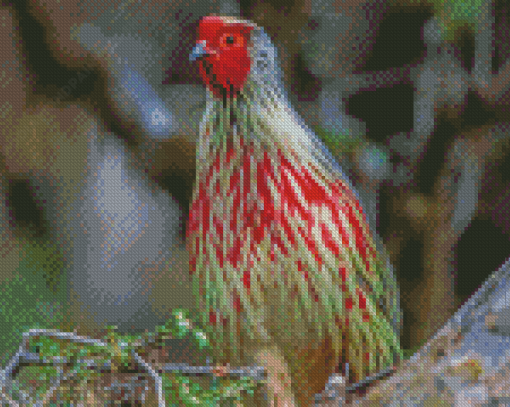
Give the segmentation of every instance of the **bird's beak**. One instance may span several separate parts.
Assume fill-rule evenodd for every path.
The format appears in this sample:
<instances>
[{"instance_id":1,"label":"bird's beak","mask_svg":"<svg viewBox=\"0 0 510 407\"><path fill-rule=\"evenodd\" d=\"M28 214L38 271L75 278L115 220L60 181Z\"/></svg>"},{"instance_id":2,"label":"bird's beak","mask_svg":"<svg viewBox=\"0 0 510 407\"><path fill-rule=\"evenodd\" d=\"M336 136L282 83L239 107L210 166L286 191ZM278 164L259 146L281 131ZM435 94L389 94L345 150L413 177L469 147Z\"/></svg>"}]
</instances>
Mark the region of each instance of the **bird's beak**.
<instances>
[{"instance_id":1,"label":"bird's beak","mask_svg":"<svg viewBox=\"0 0 510 407\"><path fill-rule=\"evenodd\" d=\"M194 61L200 58L211 54L212 52L208 49L206 45L206 41L199 41L194 48L191 53L189 57L190 61Z\"/></svg>"}]
</instances>

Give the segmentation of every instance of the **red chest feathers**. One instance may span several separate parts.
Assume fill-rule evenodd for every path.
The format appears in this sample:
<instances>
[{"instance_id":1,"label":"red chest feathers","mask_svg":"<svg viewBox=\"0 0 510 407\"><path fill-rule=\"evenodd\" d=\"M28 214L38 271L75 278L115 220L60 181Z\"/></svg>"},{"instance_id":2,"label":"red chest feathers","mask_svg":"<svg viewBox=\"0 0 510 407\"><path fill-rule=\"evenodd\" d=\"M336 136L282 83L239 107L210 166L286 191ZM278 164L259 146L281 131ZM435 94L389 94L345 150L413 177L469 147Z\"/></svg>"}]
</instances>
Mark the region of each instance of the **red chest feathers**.
<instances>
[{"instance_id":1,"label":"red chest feathers","mask_svg":"<svg viewBox=\"0 0 510 407\"><path fill-rule=\"evenodd\" d=\"M279 150L272 154L267 151L254 151L254 146L241 145L239 151L231 148L225 153L211 153L209 164L202 169L199 175L190 215L188 235L192 240L192 267L200 251L208 258L212 253L206 252L212 250L221 268L228 261L236 269L241 259L241 251L249 243L248 252L256 254L258 245L266 239L270 240L271 251L270 256L272 261L277 253L287 257L296 245L296 239L303 241L319 265L325 263L319 252L319 243L337 258L341 256L339 245L356 248L365 266L369 266L368 256L376 255L364 239L363 219L359 218L361 209L357 200L341 179L331 184L319 178L316 171L287 157Z\"/></svg>"}]
</instances>

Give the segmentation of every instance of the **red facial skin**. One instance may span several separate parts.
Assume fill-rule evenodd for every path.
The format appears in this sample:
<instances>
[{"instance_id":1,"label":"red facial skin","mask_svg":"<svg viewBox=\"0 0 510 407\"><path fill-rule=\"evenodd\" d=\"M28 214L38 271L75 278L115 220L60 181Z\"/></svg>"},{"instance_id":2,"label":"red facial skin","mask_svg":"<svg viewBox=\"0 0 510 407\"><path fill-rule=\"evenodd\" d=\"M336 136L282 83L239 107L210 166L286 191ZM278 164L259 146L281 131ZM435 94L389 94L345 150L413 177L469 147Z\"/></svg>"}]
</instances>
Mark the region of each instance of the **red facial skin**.
<instances>
[{"instance_id":1,"label":"red facial skin","mask_svg":"<svg viewBox=\"0 0 510 407\"><path fill-rule=\"evenodd\" d=\"M241 23L231 22L223 18L212 16L205 17L200 21L198 34L198 41L206 41L205 48L209 54L200 59L199 64L199 70L202 77L207 86L213 93L216 97L221 98L225 97L232 98L236 96L243 86L250 70L250 60L248 48L248 44L250 36L250 31L254 28Z\"/></svg>"}]
</instances>

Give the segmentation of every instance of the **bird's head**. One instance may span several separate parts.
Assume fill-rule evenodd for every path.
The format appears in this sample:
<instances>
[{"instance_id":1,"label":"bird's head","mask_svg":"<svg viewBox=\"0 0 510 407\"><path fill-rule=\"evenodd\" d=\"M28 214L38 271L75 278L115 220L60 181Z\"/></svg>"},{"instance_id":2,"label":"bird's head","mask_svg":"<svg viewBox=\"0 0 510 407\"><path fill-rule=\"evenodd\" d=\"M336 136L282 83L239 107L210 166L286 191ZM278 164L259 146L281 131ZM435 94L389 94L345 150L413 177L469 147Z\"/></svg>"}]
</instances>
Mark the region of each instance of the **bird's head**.
<instances>
[{"instance_id":1,"label":"bird's head","mask_svg":"<svg viewBox=\"0 0 510 407\"><path fill-rule=\"evenodd\" d=\"M263 29L250 21L231 17L208 16L201 19L199 25L197 43L190 56L190 61L199 60L199 70L204 82L216 97L221 99L228 98L235 98L244 87L250 74L255 74L262 69L269 67L276 56L275 50L268 36L264 33Z\"/></svg>"}]
</instances>

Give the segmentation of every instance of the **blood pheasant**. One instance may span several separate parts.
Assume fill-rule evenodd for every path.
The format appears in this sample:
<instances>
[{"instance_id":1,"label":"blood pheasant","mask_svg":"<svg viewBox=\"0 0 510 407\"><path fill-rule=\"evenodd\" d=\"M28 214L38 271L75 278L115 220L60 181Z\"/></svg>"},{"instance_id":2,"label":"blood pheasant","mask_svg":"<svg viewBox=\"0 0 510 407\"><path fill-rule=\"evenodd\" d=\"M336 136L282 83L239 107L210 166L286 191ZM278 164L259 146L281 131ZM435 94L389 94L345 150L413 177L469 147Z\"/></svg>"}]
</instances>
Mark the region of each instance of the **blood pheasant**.
<instances>
[{"instance_id":1,"label":"blood pheasant","mask_svg":"<svg viewBox=\"0 0 510 407\"><path fill-rule=\"evenodd\" d=\"M383 252L377 250L361 207L345 176L327 149L292 108L285 93L275 47L262 28L251 22L231 17L207 16L200 20L197 44L189 59L198 60L200 73L208 88L207 105L201 126L197 158L197 175L188 228L188 241L196 291L213 333L219 359L234 364L252 360L265 366L268 372L269 395L277 405L310 405L315 393L322 390L329 375L341 366L349 362L349 376L356 381L392 363L402 355L396 329L400 322L397 286Z\"/></svg>"}]
</instances>

